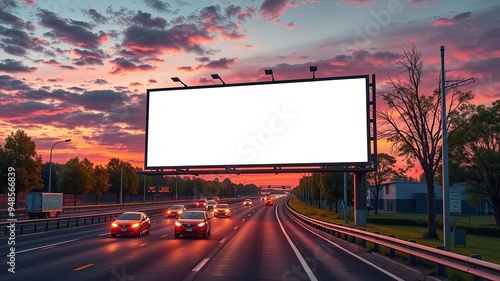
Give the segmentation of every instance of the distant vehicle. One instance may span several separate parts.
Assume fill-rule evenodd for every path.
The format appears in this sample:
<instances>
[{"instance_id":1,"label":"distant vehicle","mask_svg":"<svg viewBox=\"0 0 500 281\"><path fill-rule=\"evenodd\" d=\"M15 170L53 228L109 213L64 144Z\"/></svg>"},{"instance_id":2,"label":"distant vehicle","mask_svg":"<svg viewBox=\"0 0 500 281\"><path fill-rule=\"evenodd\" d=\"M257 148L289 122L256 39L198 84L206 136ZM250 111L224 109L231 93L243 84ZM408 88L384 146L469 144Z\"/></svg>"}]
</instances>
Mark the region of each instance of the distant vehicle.
<instances>
[{"instance_id":1,"label":"distant vehicle","mask_svg":"<svg viewBox=\"0 0 500 281\"><path fill-rule=\"evenodd\" d=\"M201 236L205 238L211 234L212 224L210 219L205 211L185 211L179 218L175 223L174 232L174 237L179 239L180 235L186 236L190 235Z\"/></svg>"},{"instance_id":2,"label":"distant vehicle","mask_svg":"<svg viewBox=\"0 0 500 281\"><path fill-rule=\"evenodd\" d=\"M210 218L214 217L215 214L214 214L216 206L218 205L217 201L213 200L208 200L205 209L207 211L208 215Z\"/></svg>"},{"instance_id":3,"label":"distant vehicle","mask_svg":"<svg viewBox=\"0 0 500 281\"><path fill-rule=\"evenodd\" d=\"M30 219L39 218L44 218L59 217L63 210L63 193L51 193L35 192L31 192L26 194L26 212L29 216Z\"/></svg>"},{"instance_id":4,"label":"distant vehicle","mask_svg":"<svg viewBox=\"0 0 500 281\"><path fill-rule=\"evenodd\" d=\"M218 204L217 201L213 200L208 200L206 204L206 208L204 208L208 211L209 210L213 210L214 207Z\"/></svg>"},{"instance_id":5,"label":"distant vehicle","mask_svg":"<svg viewBox=\"0 0 500 281\"><path fill-rule=\"evenodd\" d=\"M205 207L207 203L207 199L203 198L199 199L198 200L196 203L196 206L202 208L204 208Z\"/></svg>"},{"instance_id":6,"label":"distant vehicle","mask_svg":"<svg viewBox=\"0 0 500 281\"><path fill-rule=\"evenodd\" d=\"M273 206L273 202L269 197L267 200L266 198L265 205L266 206Z\"/></svg>"},{"instance_id":7,"label":"distant vehicle","mask_svg":"<svg viewBox=\"0 0 500 281\"><path fill-rule=\"evenodd\" d=\"M115 238L118 234L126 236L127 235L131 235L140 237L144 234L150 234L151 222L149 217L143 212L125 212L118 216L115 220L111 225L111 236Z\"/></svg>"},{"instance_id":8,"label":"distant vehicle","mask_svg":"<svg viewBox=\"0 0 500 281\"><path fill-rule=\"evenodd\" d=\"M243 202L243 206L251 206L249 207L253 206L253 203L251 199L245 199Z\"/></svg>"},{"instance_id":9,"label":"distant vehicle","mask_svg":"<svg viewBox=\"0 0 500 281\"><path fill-rule=\"evenodd\" d=\"M173 217L178 218L186 209L184 205L173 205L168 209L167 213L167 217Z\"/></svg>"},{"instance_id":10,"label":"distant vehicle","mask_svg":"<svg viewBox=\"0 0 500 281\"><path fill-rule=\"evenodd\" d=\"M214 216L217 217L221 216L230 217L231 213L231 209L229 205L227 204L217 204L215 209L214 212Z\"/></svg>"}]
</instances>

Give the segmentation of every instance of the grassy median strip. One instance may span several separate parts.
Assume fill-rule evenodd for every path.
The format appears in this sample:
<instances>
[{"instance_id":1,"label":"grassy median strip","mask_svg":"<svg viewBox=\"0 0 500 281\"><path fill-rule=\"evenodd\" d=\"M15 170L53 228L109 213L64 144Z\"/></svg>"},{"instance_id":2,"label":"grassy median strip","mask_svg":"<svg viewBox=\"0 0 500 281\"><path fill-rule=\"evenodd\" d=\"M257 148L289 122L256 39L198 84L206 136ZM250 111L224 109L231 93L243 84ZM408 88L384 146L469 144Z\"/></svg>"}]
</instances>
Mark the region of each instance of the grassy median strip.
<instances>
[{"instance_id":1,"label":"grassy median strip","mask_svg":"<svg viewBox=\"0 0 500 281\"><path fill-rule=\"evenodd\" d=\"M500 264L500 237L493 237L473 235L466 234L466 246L461 246L457 247L453 246L453 232L451 232L451 252L467 256L474 254L479 254L483 260L498 264ZM407 241L414 238L418 244L434 247L443 245L443 235L442 231L438 229L438 234L441 239L424 239L422 234L426 231L426 227L393 225L377 225L369 223L364 227L356 227L357 228L372 232L377 232L383 235L393 235L397 238ZM343 221L342 217L333 210L325 209L320 209L316 206L309 206L294 197L290 202L290 206L297 211L305 215L331 223L355 227L354 223L352 219L352 211L349 220L347 224ZM457 226L463 223L475 225L492 225L495 218L491 215L472 215L470 216L457 216ZM426 214L414 213L382 213L376 216L373 210L371 210L368 217L387 218L400 218L420 220L426 220ZM440 221L442 216L436 216L436 220ZM453 215L450 220L453 222Z\"/></svg>"}]
</instances>

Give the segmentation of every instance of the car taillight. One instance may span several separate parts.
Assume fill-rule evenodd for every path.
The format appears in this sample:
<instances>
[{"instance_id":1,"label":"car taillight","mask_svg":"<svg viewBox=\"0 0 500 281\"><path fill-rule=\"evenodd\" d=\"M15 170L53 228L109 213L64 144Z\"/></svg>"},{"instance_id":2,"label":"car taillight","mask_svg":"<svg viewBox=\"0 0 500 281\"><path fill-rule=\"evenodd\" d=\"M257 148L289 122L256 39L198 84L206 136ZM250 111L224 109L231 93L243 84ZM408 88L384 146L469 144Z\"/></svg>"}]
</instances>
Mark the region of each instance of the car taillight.
<instances>
[{"instance_id":1,"label":"car taillight","mask_svg":"<svg viewBox=\"0 0 500 281\"><path fill-rule=\"evenodd\" d=\"M201 227L205 225L205 222L202 222L197 225Z\"/></svg>"},{"instance_id":2,"label":"car taillight","mask_svg":"<svg viewBox=\"0 0 500 281\"><path fill-rule=\"evenodd\" d=\"M175 223L175 226L181 226L181 222L180 224L177 220Z\"/></svg>"},{"instance_id":3,"label":"car taillight","mask_svg":"<svg viewBox=\"0 0 500 281\"><path fill-rule=\"evenodd\" d=\"M139 227L139 223L134 223L132 226L132 228L136 228Z\"/></svg>"},{"instance_id":4,"label":"car taillight","mask_svg":"<svg viewBox=\"0 0 500 281\"><path fill-rule=\"evenodd\" d=\"M112 225L112 227L118 227L118 224L115 222L113 222Z\"/></svg>"}]
</instances>

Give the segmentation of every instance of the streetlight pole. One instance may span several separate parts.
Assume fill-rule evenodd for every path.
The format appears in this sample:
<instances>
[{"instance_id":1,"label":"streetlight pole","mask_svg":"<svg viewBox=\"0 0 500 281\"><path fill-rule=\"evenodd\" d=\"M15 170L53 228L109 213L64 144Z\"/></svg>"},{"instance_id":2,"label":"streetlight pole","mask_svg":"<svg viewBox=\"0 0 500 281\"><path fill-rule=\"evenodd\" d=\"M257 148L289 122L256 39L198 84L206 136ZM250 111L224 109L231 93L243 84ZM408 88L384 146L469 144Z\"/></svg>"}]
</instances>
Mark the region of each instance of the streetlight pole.
<instances>
[{"instance_id":1,"label":"streetlight pole","mask_svg":"<svg viewBox=\"0 0 500 281\"><path fill-rule=\"evenodd\" d=\"M49 187L48 192L51 193L51 175L52 159L52 151L55 145L59 143L68 142L72 141L70 140L72 139L65 139L67 140L59 141L57 142L52 145L50 152L49 169Z\"/></svg>"}]
</instances>

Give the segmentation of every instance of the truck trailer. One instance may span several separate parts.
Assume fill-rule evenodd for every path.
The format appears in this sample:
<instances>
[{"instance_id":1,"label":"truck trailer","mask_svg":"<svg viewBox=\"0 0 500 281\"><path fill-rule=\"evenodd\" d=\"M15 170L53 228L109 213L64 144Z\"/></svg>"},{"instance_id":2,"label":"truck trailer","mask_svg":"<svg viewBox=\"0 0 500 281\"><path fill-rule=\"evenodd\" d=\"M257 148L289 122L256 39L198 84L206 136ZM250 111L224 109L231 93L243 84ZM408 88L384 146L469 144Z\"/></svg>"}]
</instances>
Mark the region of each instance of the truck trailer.
<instances>
[{"instance_id":1,"label":"truck trailer","mask_svg":"<svg viewBox=\"0 0 500 281\"><path fill-rule=\"evenodd\" d=\"M26 194L26 212L29 216L30 219L39 218L44 218L59 217L63 210L63 193L53 193L35 192L31 192Z\"/></svg>"}]
</instances>

